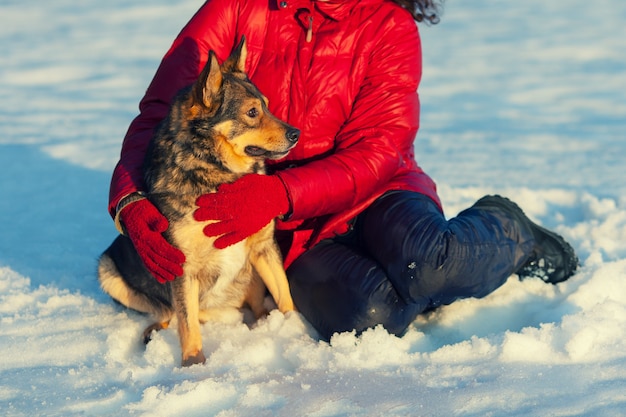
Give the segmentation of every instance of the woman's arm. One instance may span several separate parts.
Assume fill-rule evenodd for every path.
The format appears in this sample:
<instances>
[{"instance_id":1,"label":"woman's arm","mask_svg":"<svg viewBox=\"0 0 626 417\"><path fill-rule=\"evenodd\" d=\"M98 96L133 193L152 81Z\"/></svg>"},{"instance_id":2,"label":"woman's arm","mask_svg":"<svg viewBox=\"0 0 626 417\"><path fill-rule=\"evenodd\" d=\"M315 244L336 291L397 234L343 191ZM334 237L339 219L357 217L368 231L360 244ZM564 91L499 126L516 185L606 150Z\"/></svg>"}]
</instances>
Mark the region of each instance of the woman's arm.
<instances>
[{"instance_id":1,"label":"woman's arm","mask_svg":"<svg viewBox=\"0 0 626 417\"><path fill-rule=\"evenodd\" d=\"M144 191L143 168L144 157L155 128L167 115L172 99L183 88L193 83L197 78L207 60L209 49L213 49L221 60L227 57L236 41L236 26L239 2L230 0L211 0L204 4L179 34L162 60L158 69L139 106L141 112L131 123L124 139L119 162L114 170L111 182L109 200L109 211L114 218L118 202L126 196L139 191Z\"/></svg>"}]
</instances>

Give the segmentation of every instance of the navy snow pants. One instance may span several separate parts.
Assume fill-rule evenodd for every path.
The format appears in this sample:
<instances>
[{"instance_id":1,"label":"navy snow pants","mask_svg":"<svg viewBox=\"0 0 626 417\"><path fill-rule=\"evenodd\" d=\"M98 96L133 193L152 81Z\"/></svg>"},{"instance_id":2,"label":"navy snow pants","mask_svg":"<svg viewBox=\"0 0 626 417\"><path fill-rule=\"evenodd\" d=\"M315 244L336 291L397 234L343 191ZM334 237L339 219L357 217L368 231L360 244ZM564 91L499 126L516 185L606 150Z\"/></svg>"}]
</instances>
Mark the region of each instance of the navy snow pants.
<instances>
[{"instance_id":1,"label":"navy snow pants","mask_svg":"<svg viewBox=\"0 0 626 417\"><path fill-rule=\"evenodd\" d=\"M461 298L486 296L500 286L528 260L534 244L534 237L504 211L470 207L448 221L436 204L429 198L421 194L407 191L394 191L384 195L357 217L352 231L348 235L322 241L295 260L287 271L293 298L297 308L318 331L323 339L328 340L336 332L355 330L359 333L381 323L391 334L402 335L418 314Z\"/></svg>"}]
</instances>

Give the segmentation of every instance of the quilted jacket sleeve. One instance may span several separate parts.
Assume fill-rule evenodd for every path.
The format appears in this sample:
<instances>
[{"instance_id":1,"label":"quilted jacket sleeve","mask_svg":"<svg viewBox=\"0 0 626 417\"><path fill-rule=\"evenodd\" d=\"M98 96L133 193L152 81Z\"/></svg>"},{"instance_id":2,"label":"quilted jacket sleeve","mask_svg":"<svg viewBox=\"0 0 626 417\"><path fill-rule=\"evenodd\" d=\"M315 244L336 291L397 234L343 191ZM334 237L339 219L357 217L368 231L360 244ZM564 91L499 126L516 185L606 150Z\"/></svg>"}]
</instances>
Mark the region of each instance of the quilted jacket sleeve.
<instances>
[{"instance_id":1,"label":"quilted jacket sleeve","mask_svg":"<svg viewBox=\"0 0 626 417\"><path fill-rule=\"evenodd\" d=\"M337 136L335 154L300 167L284 170L279 173L288 191L292 204L291 221L340 212L356 205L371 197L375 193L383 190L392 177L413 164L413 142L419 126L419 101L417 89L421 76L421 45L415 22L405 14L393 20L387 20L384 27L378 33L378 42L369 60L370 64L349 118Z\"/></svg>"},{"instance_id":2,"label":"quilted jacket sleeve","mask_svg":"<svg viewBox=\"0 0 626 417\"><path fill-rule=\"evenodd\" d=\"M213 49L219 58L224 59L233 47L235 36L238 2L230 0L211 0L204 4L179 34L164 57L152 81L140 103L140 113L131 123L122 144L121 156L112 176L109 199L109 212L113 217L118 201L127 195L144 188L142 167L145 154L154 129L166 116L172 99L180 89L193 83L197 78L207 60L208 50Z\"/></svg>"}]
</instances>

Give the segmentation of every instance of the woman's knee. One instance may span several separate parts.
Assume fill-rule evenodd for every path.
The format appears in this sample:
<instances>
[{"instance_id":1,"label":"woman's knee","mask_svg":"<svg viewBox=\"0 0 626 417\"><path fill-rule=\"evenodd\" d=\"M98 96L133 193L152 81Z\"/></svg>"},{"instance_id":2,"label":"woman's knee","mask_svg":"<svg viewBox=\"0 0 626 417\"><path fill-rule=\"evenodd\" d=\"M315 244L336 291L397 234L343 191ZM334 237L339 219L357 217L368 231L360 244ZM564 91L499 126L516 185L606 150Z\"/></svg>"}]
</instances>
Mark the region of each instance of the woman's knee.
<instances>
[{"instance_id":1,"label":"woman's knee","mask_svg":"<svg viewBox=\"0 0 626 417\"><path fill-rule=\"evenodd\" d=\"M447 222L439 208L432 200L421 194L410 192L396 192L385 196L377 201L362 214L359 224L363 247L367 253L381 265L401 297L409 304L425 297L431 299L445 284L445 276L442 266L447 263L449 255L454 251L455 236L450 231Z\"/></svg>"},{"instance_id":2,"label":"woman's knee","mask_svg":"<svg viewBox=\"0 0 626 417\"><path fill-rule=\"evenodd\" d=\"M323 339L328 340L334 333L354 330L358 333L381 324L391 333L398 335L402 334L419 313L426 309L426 304L414 303L409 305L399 297L391 282L387 279L385 271L374 261L366 257L355 248L327 241L320 244L297 259L287 271L294 300L297 308L318 331Z\"/></svg>"}]
</instances>

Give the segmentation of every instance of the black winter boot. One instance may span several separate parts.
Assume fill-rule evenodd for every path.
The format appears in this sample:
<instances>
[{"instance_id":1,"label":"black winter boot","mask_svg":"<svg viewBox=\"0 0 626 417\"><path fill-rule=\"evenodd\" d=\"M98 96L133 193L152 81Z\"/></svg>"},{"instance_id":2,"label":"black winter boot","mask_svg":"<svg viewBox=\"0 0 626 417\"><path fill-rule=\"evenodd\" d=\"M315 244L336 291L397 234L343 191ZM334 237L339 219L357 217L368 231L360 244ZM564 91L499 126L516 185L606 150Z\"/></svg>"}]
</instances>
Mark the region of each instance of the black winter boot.
<instances>
[{"instance_id":1,"label":"black winter boot","mask_svg":"<svg viewBox=\"0 0 626 417\"><path fill-rule=\"evenodd\" d=\"M544 282L555 284L566 280L574 274L579 264L578 259L572 247L561 236L534 223L527 217L518 205L506 198L496 195L482 197L473 207L494 208L507 213L522 226L530 230L535 240L533 251L527 262L516 272L520 279L531 277L540 277Z\"/></svg>"}]
</instances>

